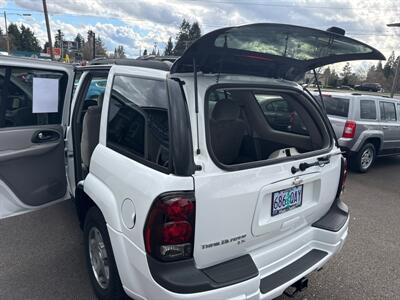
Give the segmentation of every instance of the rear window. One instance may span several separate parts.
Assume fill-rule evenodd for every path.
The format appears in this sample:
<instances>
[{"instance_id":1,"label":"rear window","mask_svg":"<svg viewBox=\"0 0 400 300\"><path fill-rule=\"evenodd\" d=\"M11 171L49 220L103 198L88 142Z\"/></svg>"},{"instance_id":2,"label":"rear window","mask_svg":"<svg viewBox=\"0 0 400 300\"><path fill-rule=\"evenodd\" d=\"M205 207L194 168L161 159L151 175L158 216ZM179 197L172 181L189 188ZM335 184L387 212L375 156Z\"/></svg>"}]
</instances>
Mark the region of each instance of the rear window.
<instances>
[{"instance_id":1,"label":"rear window","mask_svg":"<svg viewBox=\"0 0 400 300\"><path fill-rule=\"evenodd\" d=\"M361 100L360 103L360 118L363 119L375 120L376 118L376 108L375 101L373 100Z\"/></svg>"},{"instance_id":2,"label":"rear window","mask_svg":"<svg viewBox=\"0 0 400 300\"><path fill-rule=\"evenodd\" d=\"M348 117L350 100L346 98L333 97L329 96L324 96L323 94L323 99L327 114L330 115L344 117Z\"/></svg>"},{"instance_id":3,"label":"rear window","mask_svg":"<svg viewBox=\"0 0 400 300\"><path fill-rule=\"evenodd\" d=\"M311 105L307 99L301 95L250 89L226 89L220 88L207 92L205 112L206 112L207 139L210 154L216 162L228 166L243 164L259 161L275 161L293 156L297 156L326 148L330 144L329 134L321 117L315 107Z\"/></svg>"},{"instance_id":4,"label":"rear window","mask_svg":"<svg viewBox=\"0 0 400 300\"><path fill-rule=\"evenodd\" d=\"M327 32L300 27L268 24L268 25L259 24L259 25L236 27L228 30L216 37L215 44L216 47L234 49L262 53L286 57L299 60L310 60L333 55L360 54L369 53L373 52L371 48L358 42L339 35L333 35Z\"/></svg>"}]
</instances>

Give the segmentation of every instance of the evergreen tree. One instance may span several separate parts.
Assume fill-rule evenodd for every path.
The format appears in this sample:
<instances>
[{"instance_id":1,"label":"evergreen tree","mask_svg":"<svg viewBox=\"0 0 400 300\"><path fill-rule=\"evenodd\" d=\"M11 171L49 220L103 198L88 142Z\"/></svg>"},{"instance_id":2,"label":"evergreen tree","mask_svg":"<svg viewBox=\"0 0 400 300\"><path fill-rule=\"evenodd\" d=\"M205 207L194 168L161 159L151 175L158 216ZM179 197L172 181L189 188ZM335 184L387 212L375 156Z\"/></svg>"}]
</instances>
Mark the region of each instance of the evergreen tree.
<instances>
[{"instance_id":1,"label":"evergreen tree","mask_svg":"<svg viewBox=\"0 0 400 300\"><path fill-rule=\"evenodd\" d=\"M126 58L124 47L121 45L119 45L116 49L115 47L114 54L114 58Z\"/></svg>"},{"instance_id":2,"label":"evergreen tree","mask_svg":"<svg viewBox=\"0 0 400 300\"><path fill-rule=\"evenodd\" d=\"M62 43L64 36L63 32L59 29L58 28L56 35L55 34L54 47L57 48L62 48Z\"/></svg>"},{"instance_id":3,"label":"evergreen tree","mask_svg":"<svg viewBox=\"0 0 400 300\"><path fill-rule=\"evenodd\" d=\"M185 19L184 19L181 24L179 30L179 31L176 37L176 41L175 46L172 52L173 55L182 55L185 50L196 40L201 36L201 31L198 22L194 22L192 25Z\"/></svg>"},{"instance_id":4,"label":"evergreen tree","mask_svg":"<svg viewBox=\"0 0 400 300\"><path fill-rule=\"evenodd\" d=\"M176 42L175 46L173 50L173 54L178 56L182 55L189 45L190 39L189 41L189 36L191 27L190 23L184 19L181 24L179 30L179 31L176 37Z\"/></svg>"},{"instance_id":5,"label":"evergreen tree","mask_svg":"<svg viewBox=\"0 0 400 300\"><path fill-rule=\"evenodd\" d=\"M164 55L166 56L171 55L173 54L173 50L174 46L173 45L172 39L170 36L166 45L166 47L164 51Z\"/></svg>"},{"instance_id":6,"label":"evergreen tree","mask_svg":"<svg viewBox=\"0 0 400 300\"><path fill-rule=\"evenodd\" d=\"M383 73L386 78L388 78L392 75L394 75L395 56L394 52L392 52L385 64L383 68Z\"/></svg>"},{"instance_id":7,"label":"evergreen tree","mask_svg":"<svg viewBox=\"0 0 400 300\"><path fill-rule=\"evenodd\" d=\"M333 87L337 87L338 85L339 77L335 70L333 69L332 68L328 82L328 86Z\"/></svg>"},{"instance_id":8,"label":"evergreen tree","mask_svg":"<svg viewBox=\"0 0 400 300\"><path fill-rule=\"evenodd\" d=\"M328 67L324 70L323 74L323 78L324 80L323 85L324 87L328 86L329 79L331 75L331 72L330 67Z\"/></svg>"},{"instance_id":9,"label":"evergreen tree","mask_svg":"<svg viewBox=\"0 0 400 300\"><path fill-rule=\"evenodd\" d=\"M45 42L44 46L43 47L43 52L46 53L47 53L47 48L51 47L50 46L49 42Z\"/></svg>"},{"instance_id":10,"label":"evergreen tree","mask_svg":"<svg viewBox=\"0 0 400 300\"><path fill-rule=\"evenodd\" d=\"M21 33L17 25L12 23L8 26L8 34L10 41L10 49L15 50L20 50L21 40Z\"/></svg>"},{"instance_id":11,"label":"evergreen tree","mask_svg":"<svg viewBox=\"0 0 400 300\"><path fill-rule=\"evenodd\" d=\"M23 51L40 52L42 47L39 46L39 42L34 33L29 27L22 25L18 28L18 26L14 24L10 24L8 27L8 31L10 42L10 49Z\"/></svg>"},{"instance_id":12,"label":"evergreen tree","mask_svg":"<svg viewBox=\"0 0 400 300\"><path fill-rule=\"evenodd\" d=\"M103 41L100 36L96 39L95 43L97 44L95 45L96 51L96 56L106 56L107 54L107 50Z\"/></svg>"},{"instance_id":13,"label":"evergreen tree","mask_svg":"<svg viewBox=\"0 0 400 300\"><path fill-rule=\"evenodd\" d=\"M149 55L148 54L147 50L146 48L143 52L143 56Z\"/></svg>"},{"instance_id":14,"label":"evergreen tree","mask_svg":"<svg viewBox=\"0 0 400 300\"><path fill-rule=\"evenodd\" d=\"M342 84L345 85L349 85L350 83L350 78L352 74L352 70L349 62L347 62L343 68L341 75L343 79L342 80Z\"/></svg>"},{"instance_id":15,"label":"evergreen tree","mask_svg":"<svg viewBox=\"0 0 400 300\"><path fill-rule=\"evenodd\" d=\"M83 47L84 43L84 39L82 35L79 33L78 33L75 38L75 40L77 44L77 49L79 50Z\"/></svg>"},{"instance_id":16,"label":"evergreen tree","mask_svg":"<svg viewBox=\"0 0 400 300\"><path fill-rule=\"evenodd\" d=\"M201 30L199 25L198 22L194 22L191 26L190 30L189 31L189 39L192 44L195 40L196 40L201 37Z\"/></svg>"}]
</instances>

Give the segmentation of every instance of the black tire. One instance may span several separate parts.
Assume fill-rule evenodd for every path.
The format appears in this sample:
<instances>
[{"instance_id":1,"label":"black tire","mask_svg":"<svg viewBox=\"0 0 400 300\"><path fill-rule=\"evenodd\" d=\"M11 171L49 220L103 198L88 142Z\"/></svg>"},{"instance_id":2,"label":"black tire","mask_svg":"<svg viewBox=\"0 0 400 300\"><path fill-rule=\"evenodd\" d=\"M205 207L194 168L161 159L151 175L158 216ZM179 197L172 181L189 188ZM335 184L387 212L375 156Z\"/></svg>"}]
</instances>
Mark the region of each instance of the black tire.
<instances>
[{"instance_id":1,"label":"black tire","mask_svg":"<svg viewBox=\"0 0 400 300\"><path fill-rule=\"evenodd\" d=\"M358 152L350 158L350 165L352 169L353 170L361 173L365 173L371 168L375 161L376 157L376 150L374 145L370 143L366 143L360 150L359 152ZM363 156L368 150L371 156L371 161L370 163L366 165L365 162L363 165Z\"/></svg>"},{"instance_id":2,"label":"black tire","mask_svg":"<svg viewBox=\"0 0 400 300\"><path fill-rule=\"evenodd\" d=\"M84 239L86 264L92 286L97 298L101 300L122 299L128 299L128 298L123 289L118 272L113 253L112 248L105 221L103 215L97 207L91 207L86 216L84 226ZM109 278L107 287L102 287L96 279L94 270L93 270L91 261L89 243L89 234L97 229L101 235L106 253L107 253L107 259L109 271Z\"/></svg>"}]
</instances>

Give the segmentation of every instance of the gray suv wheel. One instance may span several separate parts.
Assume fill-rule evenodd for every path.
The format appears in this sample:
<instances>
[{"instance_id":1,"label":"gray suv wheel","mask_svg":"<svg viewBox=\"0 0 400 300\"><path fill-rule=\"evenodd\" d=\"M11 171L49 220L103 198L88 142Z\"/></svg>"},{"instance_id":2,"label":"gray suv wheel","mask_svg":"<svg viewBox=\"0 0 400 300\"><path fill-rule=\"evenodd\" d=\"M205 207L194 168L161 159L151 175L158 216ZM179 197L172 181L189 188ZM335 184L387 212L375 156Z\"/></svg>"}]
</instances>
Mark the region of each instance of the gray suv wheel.
<instances>
[{"instance_id":1,"label":"gray suv wheel","mask_svg":"<svg viewBox=\"0 0 400 300\"><path fill-rule=\"evenodd\" d=\"M374 162L376 157L376 150L374 145L370 143L366 143L360 150L360 151L355 154L350 160L351 165L353 170L358 172L363 173L367 172Z\"/></svg>"}]
</instances>

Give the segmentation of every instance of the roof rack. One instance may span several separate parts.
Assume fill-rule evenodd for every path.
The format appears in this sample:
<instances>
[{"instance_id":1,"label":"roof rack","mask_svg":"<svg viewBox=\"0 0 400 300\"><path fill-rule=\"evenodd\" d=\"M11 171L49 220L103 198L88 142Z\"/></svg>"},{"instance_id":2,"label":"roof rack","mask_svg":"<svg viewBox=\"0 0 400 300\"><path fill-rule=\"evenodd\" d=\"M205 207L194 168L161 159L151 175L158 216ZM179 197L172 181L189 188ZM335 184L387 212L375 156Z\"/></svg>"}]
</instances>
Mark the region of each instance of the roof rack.
<instances>
[{"instance_id":1,"label":"roof rack","mask_svg":"<svg viewBox=\"0 0 400 300\"><path fill-rule=\"evenodd\" d=\"M109 64L129 66L133 66L145 68L155 69L165 71L170 71L170 69L172 65L172 63L168 61L157 60L151 59L143 60L145 59L138 59L120 58L116 59L112 58L98 58L89 62L89 65L109 65Z\"/></svg>"}]
</instances>

